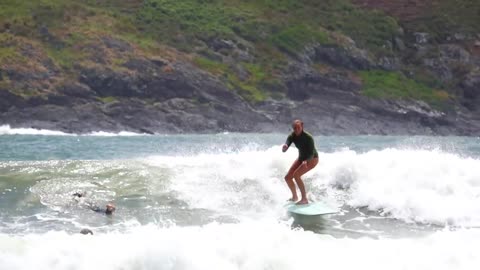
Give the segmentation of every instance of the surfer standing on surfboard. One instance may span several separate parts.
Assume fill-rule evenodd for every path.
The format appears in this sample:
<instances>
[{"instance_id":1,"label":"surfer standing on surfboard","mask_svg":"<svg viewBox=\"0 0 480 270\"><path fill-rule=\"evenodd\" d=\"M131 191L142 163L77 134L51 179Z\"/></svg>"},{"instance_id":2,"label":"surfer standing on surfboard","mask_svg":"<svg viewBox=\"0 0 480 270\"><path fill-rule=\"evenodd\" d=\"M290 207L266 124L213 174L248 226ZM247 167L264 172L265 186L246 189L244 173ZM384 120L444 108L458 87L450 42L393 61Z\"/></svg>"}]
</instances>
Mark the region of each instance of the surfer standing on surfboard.
<instances>
[{"instance_id":1,"label":"surfer standing on surfboard","mask_svg":"<svg viewBox=\"0 0 480 270\"><path fill-rule=\"evenodd\" d=\"M288 186L292 193L292 197L290 200L299 204L308 204L304 182L302 181L301 176L315 167L318 163L318 153L315 147L314 140L311 134L307 133L303 128L303 121L296 119L292 125L293 131L287 138L286 142L282 147L282 151L286 152L293 141L299 152L298 158L294 161L285 178ZM297 202L298 198L294 181L294 179L301 193L301 199Z\"/></svg>"}]
</instances>

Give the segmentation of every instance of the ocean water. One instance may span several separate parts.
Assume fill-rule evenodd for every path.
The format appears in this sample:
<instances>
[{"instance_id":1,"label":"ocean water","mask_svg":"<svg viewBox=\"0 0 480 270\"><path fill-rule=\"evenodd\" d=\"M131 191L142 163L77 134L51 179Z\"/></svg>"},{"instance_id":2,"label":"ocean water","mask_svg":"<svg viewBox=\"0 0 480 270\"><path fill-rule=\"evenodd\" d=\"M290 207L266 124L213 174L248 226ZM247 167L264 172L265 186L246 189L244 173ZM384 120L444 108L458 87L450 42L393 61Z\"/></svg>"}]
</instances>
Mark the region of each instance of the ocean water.
<instances>
[{"instance_id":1,"label":"ocean water","mask_svg":"<svg viewBox=\"0 0 480 270\"><path fill-rule=\"evenodd\" d=\"M337 214L307 218L289 216L283 208L290 194L283 178L298 152L293 147L285 153L280 152L288 131L283 134L146 135L126 133L117 134L99 133L80 136L45 130L18 129L2 126L0 130L0 269L275 269L479 269L480 263L480 139L472 137L399 137L390 136L314 137L321 161L315 169L304 176L309 200L324 202L340 210ZM113 202L118 209L111 217L92 211L86 206L91 204L102 206ZM93 235L79 234L84 227L93 230ZM82 198L73 197L74 192L85 192Z\"/></svg>"}]
</instances>

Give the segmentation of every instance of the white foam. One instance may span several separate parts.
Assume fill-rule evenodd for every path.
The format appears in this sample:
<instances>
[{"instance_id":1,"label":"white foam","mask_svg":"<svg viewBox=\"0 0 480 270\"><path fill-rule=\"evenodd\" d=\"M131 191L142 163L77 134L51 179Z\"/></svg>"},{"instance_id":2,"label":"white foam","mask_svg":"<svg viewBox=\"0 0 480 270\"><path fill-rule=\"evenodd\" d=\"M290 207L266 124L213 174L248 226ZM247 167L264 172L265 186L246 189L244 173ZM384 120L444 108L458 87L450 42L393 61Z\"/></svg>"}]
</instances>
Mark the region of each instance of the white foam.
<instances>
[{"instance_id":1,"label":"white foam","mask_svg":"<svg viewBox=\"0 0 480 270\"><path fill-rule=\"evenodd\" d=\"M148 135L148 134L123 131L116 133L100 131L96 131L98 132L93 132L82 136L102 136L106 137L115 136L143 136Z\"/></svg>"},{"instance_id":2,"label":"white foam","mask_svg":"<svg viewBox=\"0 0 480 270\"><path fill-rule=\"evenodd\" d=\"M370 210L378 211L409 222L433 223L442 225L447 224L462 226L480 226L480 160L435 150L414 150L387 149L362 153L347 150L331 153L320 153L320 161L318 166L304 177L310 196L319 197L313 192L326 189L342 195L340 203L345 203L353 207L367 206ZM272 206L281 206L290 195L283 178L297 154L294 150L282 155L279 146L263 151L246 149L237 152L216 154L208 153L192 156L164 156L152 157L147 161L154 165L169 168L173 174L170 188L179 193L181 197L192 205L217 211L231 212L243 208L263 216L272 211Z\"/></svg>"},{"instance_id":3,"label":"white foam","mask_svg":"<svg viewBox=\"0 0 480 270\"><path fill-rule=\"evenodd\" d=\"M477 253L480 247L480 230L442 231L423 238L393 239L376 239L365 238L355 239L345 238L337 239L330 236L316 234L299 230L291 230L287 224L258 221L239 224L210 224L203 227L181 227L161 228L153 226L138 227L127 233L116 233L86 235L52 232L45 234L18 236L0 235L0 268L21 270L40 269L58 270L125 269L163 269L190 270L217 269L232 270L255 269L276 269L280 270L299 269L368 269L372 270L397 269L407 270L430 269L441 270L446 269L469 270L478 269L480 258Z\"/></svg>"},{"instance_id":4,"label":"white foam","mask_svg":"<svg viewBox=\"0 0 480 270\"><path fill-rule=\"evenodd\" d=\"M59 131L56 131L43 129L23 128L11 128L10 125L4 125L0 126L0 135L48 135L52 136L53 135L58 136L73 135Z\"/></svg>"},{"instance_id":5,"label":"white foam","mask_svg":"<svg viewBox=\"0 0 480 270\"><path fill-rule=\"evenodd\" d=\"M442 224L448 223L463 226L473 226L480 225L480 160L440 151L387 149L380 151L370 151L359 155L353 151L345 151L320 155L321 162L316 169L316 175L319 180L318 184L327 183L336 187L345 187L350 197L347 203L354 207L367 206L371 210L380 210L397 218L412 221Z\"/></svg>"},{"instance_id":6,"label":"white foam","mask_svg":"<svg viewBox=\"0 0 480 270\"><path fill-rule=\"evenodd\" d=\"M67 133L59 131L42 129L26 128L11 128L10 125L0 125L0 135L34 135L57 136L79 136L77 135L86 136L101 136L105 137L112 136L144 136L149 134L129 132L125 131L117 132L109 132L101 131L93 132L86 134L81 134Z\"/></svg>"},{"instance_id":7,"label":"white foam","mask_svg":"<svg viewBox=\"0 0 480 270\"><path fill-rule=\"evenodd\" d=\"M263 151L252 150L247 147L237 152L223 153L219 154L207 153L191 156L181 156L177 157L165 156L150 157L147 161L153 165L170 168L173 175L170 188L178 193L180 197L191 205L200 208L212 209L217 212L253 215L277 215L271 205L277 205L281 211L282 207L289 195L284 184L283 176L285 169L294 158L295 153L290 153L291 157L283 159L279 154L280 146Z\"/></svg>"}]
</instances>

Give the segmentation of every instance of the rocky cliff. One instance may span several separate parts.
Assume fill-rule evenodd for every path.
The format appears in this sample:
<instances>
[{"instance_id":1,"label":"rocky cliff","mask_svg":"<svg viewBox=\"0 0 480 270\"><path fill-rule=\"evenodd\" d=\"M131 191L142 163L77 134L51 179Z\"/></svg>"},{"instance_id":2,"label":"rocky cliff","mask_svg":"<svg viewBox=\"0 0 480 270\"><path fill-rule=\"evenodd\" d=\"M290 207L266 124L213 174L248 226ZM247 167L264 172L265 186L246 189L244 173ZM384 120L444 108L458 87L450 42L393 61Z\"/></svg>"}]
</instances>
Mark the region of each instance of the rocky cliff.
<instances>
[{"instance_id":1,"label":"rocky cliff","mask_svg":"<svg viewBox=\"0 0 480 270\"><path fill-rule=\"evenodd\" d=\"M111 1L107 0L75 1L46 0L20 4L11 0L0 2L0 124L84 133L94 131L129 131L145 133L220 132L286 132L292 119L303 118L309 130L323 134L404 134L477 135L480 130L480 5L470 1L459 1L454 5L445 0L427 1L356 1L271 0L253 1L219 0L145 0Z\"/></svg>"}]
</instances>

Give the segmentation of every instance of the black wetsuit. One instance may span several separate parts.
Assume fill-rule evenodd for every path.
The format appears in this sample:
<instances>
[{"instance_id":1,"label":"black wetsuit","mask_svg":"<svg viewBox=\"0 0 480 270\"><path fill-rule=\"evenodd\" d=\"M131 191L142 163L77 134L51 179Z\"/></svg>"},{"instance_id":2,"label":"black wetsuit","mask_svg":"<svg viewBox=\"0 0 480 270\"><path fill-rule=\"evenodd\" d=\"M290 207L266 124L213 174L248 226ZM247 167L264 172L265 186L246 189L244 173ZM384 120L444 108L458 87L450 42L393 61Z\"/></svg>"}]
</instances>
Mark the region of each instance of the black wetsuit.
<instances>
[{"instance_id":1,"label":"black wetsuit","mask_svg":"<svg viewBox=\"0 0 480 270\"><path fill-rule=\"evenodd\" d=\"M96 205L89 205L89 208L95 212L104 213L106 212L106 210Z\"/></svg>"},{"instance_id":2,"label":"black wetsuit","mask_svg":"<svg viewBox=\"0 0 480 270\"><path fill-rule=\"evenodd\" d=\"M293 131L288 137L285 143L286 145L290 146L292 142L293 142L299 151L299 155L298 160L301 162L312 159L318 157L318 153L316 149L315 148L314 140L311 134L307 133L309 132L302 131L302 133L298 136L297 137Z\"/></svg>"}]
</instances>

